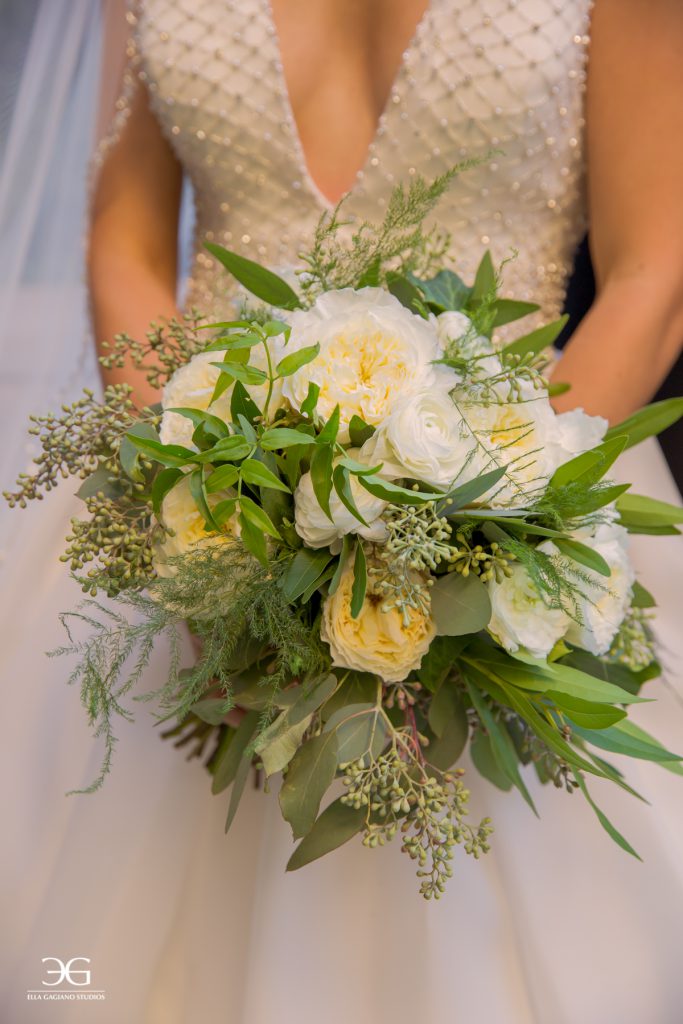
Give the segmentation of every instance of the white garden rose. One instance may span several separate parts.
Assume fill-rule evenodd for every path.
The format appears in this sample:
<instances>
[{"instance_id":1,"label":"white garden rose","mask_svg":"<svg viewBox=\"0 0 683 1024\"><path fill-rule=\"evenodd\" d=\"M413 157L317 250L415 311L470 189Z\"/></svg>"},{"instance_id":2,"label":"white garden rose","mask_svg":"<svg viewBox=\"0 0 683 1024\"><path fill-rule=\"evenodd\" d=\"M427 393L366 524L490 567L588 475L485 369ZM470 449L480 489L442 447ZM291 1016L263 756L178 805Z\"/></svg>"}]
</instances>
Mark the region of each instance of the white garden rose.
<instances>
[{"instance_id":1,"label":"white garden rose","mask_svg":"<svg viewBox=\"0 0 683 1024\"><path fill-rule=\"evenodd\" d=\"M593 549L603 557L612 571L609 579L590 570L585 570L592 581L592 585L580 584L586 596L579 601L579 611L580 623L572 621L566 635L568 641L596 655L602 655L607 652L630 606L635 575L635 571L628 554L628 532L617 523L601 523L592 535L586 531L578 531L573 537Z\"/></svg>"},{"instance_id":2,"label":"white garden rose","mask_svg":"<svg viewBox=\"0 0 683 1024\"><path fill-rule=\"evenodd\" d=\"M554 440L556 417L545 394L537 393L529 401L492 403L487 406L471 403L462 403L462 410L469 426L476 434L480 450L478 458L467 469L466 480L501 465L507 466L507 475L481 501L490 501L494 507L524 505L529 495L534 495L544 489L558 464L558 455Z\"/></svg>"},{"instance_id":3,"label":"white garden rose","mask_svg":"<svg viewBox=\"0 0 683 1024\"><path fill-rule=\"evenodd\" d=\"M557 447L555 454L558 466L576 456L585 452L601 443L608 428L608 422L604 417L588 415L581 407L561 414L557 414L555 418L555 432L554 443Z\"/></svg>"},{"instance_id":4,"label":"white garden rose","mask_svg":"<svg viewBox=\"0 0 683 1024\"><path fill-rule=\"evenodd\" d=\"M447 489L475 456L476 442L464 422L447 389L435 387L399 399L394 405L387 419L362 448L362 458L370 464L383 463L382 475L388 477L406 477L418 479L431 486Z\"/></svg>"},{"instance_id":5,"label":"white garden rose","mask_svg":"<svg viewBox=\"0 0 683 1024\"><path fill-rule=\"evenodd\" d=\"M168 577L173 574L173 568L166 563L169 558L190 552L193 547L200 542L215 544L230 543L240 534L236 516L227 522L222 533L207 533L204 528L204 519L198 509L190 491L189 482L186 477L170 490L162 502L161 521L173 534L168 536L155 548L154 567L160 576ZM230 495L222 492L211 497L212 505Z\"/></svg>"},{"instance_id":6,"label":"white garden rose","mask_svg":"<svg viewBox=\"0 0 683 1024\"><path fill-rule=\"evenodd\" d=\"M343 289L322 294L311 309L294 311L289 318L291 333L286 349L287 353L320 343L319 356L283 381L283 394L297 410L308 395L309 382L315 382L320 388L317 410L327 420L339 403L341 415L339 441L349 442L348 425L354 414L375 427L385 420L395 402L401 397L431 386L439 377L439 370L432 363L443 355L434 326L418 315L412 313L387 291L377 288L363 288L359 290Z\"/></svg>"},{"instance_id":7,"label":"white garden rose","mask_svg":"<svg viewBox=\"0 0 683 1024\"><path fill-rule=\"evenodd\" d=\"M166 410L178 407L187 407L203 411L207 411L221 370L213 364L222 362L223 352L200 352L174 373L163 389L162 404L164 410L160 428L160 437L163 444L178 444L193 449L192 436L195 426L189 418ZM211 413L226 421L231 420L230 409L232 385L209 407ZM259 344L249 350L249 364L264 371L268 368L264 347ZM262 409L265 402L268 388L266 384L247 386L247 390L256 404ZM269 410L271 416L282 403L281 381L274 384ZM283 353L283 337L269 338L273 362L279 361Z\"/></svg>"},{"instance_id":8,"label":"white garden rose","mask_svg":"<svg viewBox=\"0 0 683 1024\"><path fill-rule=\"evenodd\" d=\"M356 506L369 526L363 526L341 501L333 488L330 497L331 522L320 506L314 493L311 472L302 475L294 495L296 531L308 547L319 548L330 546L334 553L340 550L343 536L353 533L375 543L383 543L387 537L386 525L380 517L386 506L387 502L372 495L360 484L355 476L350 476L350 487ZM350 449L347 454L358 461L365 461L357 450Z\"/></svg>"},{"instance_id":9,"label":"white garden rose","mask_svg":"<svg viewBox=\"0 0 683 1024\"><path fill-rule=\"evenodd\" d=\"M492 614L488 627L489 632L509 652L513 653L523 647L534 657L545 658L557 642L565 635L571 620L564 610L547 607L523 565L512 563L511 574L500 582L493 580L488 585L492 608ZM538 549L552 555L556 550L552 544L540 544Z\"/></svg>"},{"instance_id":10,"label":"white garden rose","mask_svg":"<svg viewBox=\"0 0 683 1024\"><path fill-rule=\"evenodd\" d=\"M352 618L350 608L354 574L351 560L348 561L335 594L327 597L324 603L320 637L329 644L334 666L375 674L387 682L399 682L407 678L408 674L419 667L436 633L435 627L429 615L415 609L409 609L408 625L404 621L403 614L395 608L383 611L381 597L372 592L367 594L362 608L357 618Z\"/></svg>"},{"instance_id":11,"label":"white garden rose","mask_svg":"<svg viewBox=\"0 0 683 1024\"><path fill-rule=\"evenodd\" d=\"M444 351L450 347L462 358L469 359L494 353L495 349L491 339L477 333L470 318L461 311L447 311L438 315L435 319L437 336Z\"/></svg>"}]
</instances>

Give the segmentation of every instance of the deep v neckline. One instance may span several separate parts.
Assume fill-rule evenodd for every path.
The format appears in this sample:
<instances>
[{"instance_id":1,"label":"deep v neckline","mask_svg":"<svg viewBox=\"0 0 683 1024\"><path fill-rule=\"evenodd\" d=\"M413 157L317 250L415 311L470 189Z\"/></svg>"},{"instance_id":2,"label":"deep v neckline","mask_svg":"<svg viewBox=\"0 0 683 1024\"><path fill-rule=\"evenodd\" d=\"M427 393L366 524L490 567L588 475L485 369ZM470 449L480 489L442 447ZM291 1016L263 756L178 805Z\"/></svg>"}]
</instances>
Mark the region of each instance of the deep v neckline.
<instances>
[{"instance_id":1,"label":"deep v neckline","mask_svg":"<svg viewBox=\"0 0 683 1024\"><path fill-rule=\"evenodd\" d=\"M333 209L342 198L351 194L365 177L372 164L376 148L387 127L387 123L395 105L393 100L404 78L414 52L432 15L435 0L429 0L422 14L416 23L409 42L403 50L393 75L383 108L376 122L375 129L367 148L364 159L356 171L349 188L337 199L333 200L320 188L312 174L292 104L278 31L271 0L264 0L269 31L274 45L278 87L284 108L285 118L295 153L299 172L305 186L317 204L328 210Z\"/></svg>"}]
</instances>

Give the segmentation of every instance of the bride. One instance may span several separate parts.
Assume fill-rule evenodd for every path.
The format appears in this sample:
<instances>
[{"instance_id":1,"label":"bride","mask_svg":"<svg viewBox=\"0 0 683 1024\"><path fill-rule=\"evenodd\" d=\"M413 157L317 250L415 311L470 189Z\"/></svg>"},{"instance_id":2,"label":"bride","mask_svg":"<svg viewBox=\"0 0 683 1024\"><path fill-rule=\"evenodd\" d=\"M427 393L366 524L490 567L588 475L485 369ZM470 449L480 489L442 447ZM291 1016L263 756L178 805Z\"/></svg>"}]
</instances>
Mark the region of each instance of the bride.
<instances>
[{"instance_id":1,"label":"bride","mask_svg":"<svg viewBox=\"0 0 683 1024\"><path fill-rule=\"evenodd\" d=\"M573 386L556 407L579 406L617 422L649 399L677 356L683 330L683 205L680 192L683 16L675 0L573 0L403 0L269 0L143 0L128 9L123 92L112 125L98 148L89 255L91 304L96 339L143 334L151 321L175 316L179 211L183 174L191 178L196 202L196 247L184 305L228 316L235 300L230 281L201 247L208 238L275 268L293 264L320 216L345 193L348 218L377 220L394 184L417 174L433 177L468 156L484 160L458 179L437 214L453 237L453 264L467 280L487 247L497 263L519 248L505 272L505 291L540 303L545 321L560 314L573 251L589 220L600 295L561 359L556 375ZM27 1002L25 990L40 988L44 957L89 957L93 987L107 996L96 1012L101 1021L155 1024L388 1021L445 1024L477 1020L492 1024L677 1024L683 992L679 956L683 839L680 780L629 765L629 780L655 804L643 807L620 791L601 795L607 811L645 859L639 865L606 840L585 804L538 789L539 823L518 800L468 772L476 812L490 815L496 826L493 849L482 862L461 857L449 890L436 906L413 897L410 867L392 846L370 855L353 843L293 876L282 872L292 842L271 794L248 793L231 836L223 837L224 810L199 767L160 741L144 708L121 738L113 773L98 796L60 799L64 789L90 774L91 740L78 726L76 696L58 688L63 666L53 663L54 692L46 693L44 664L23 699L23 719L49 720L48 782L32 773L26 748L16 755L27 768L12 790L13 862L24 864L22 890L6 900L15 927L7 958L7 1024L38 1020L47 1008ZM683 558L678 538L639 538L633 552L643 581L661 600L657 627L671 681L641 713L642 724L679 750L683 712L673 688L681 647L676 594ZM675 501L673 485L655 443L626 457L618 472L639 491ZM107 381L128 380L140 404L158 399L134 368L106 373ZM124 15L112 3L108 58L114 57ZM52 1003L50 1021L75 1020L72 1003ZM72 603L57 582L42 610ZM15 668L24 664L27 641L15 645Z\"/></svg>"}]
</instances>

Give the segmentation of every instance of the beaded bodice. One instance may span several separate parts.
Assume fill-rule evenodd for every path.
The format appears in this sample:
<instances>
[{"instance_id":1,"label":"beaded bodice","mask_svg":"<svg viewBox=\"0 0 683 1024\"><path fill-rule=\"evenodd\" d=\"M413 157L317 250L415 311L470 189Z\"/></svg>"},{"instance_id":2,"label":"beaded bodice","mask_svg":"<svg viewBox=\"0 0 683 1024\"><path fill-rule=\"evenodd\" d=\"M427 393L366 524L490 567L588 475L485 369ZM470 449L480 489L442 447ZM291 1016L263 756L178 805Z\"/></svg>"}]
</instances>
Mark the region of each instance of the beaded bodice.
<instances>
[{"instance_id":1,"label":"beaded bodice","mask_svg":"<svg viewBox=\"0 0 683 1024\"><path fill-rule=\"evenodd\" d=\"M359 171L346 205L346 215L377 221L394 184L417 173L431 178L465 158L496 154L459 177L438 210L439 223L453 233L453 262L464 278L470 277L485 247L499 261L520 250L505 272L505 292L539 301L546 316L560 312L571 255L584 229L582 107L591 0L432 0L405 53L363 168ZM137 0L130 12L129 80L141 77L150 92L152 107L194 186L197 212L196 249L187 302L214 313L230 305L229 280L200 246L204 239L213 240L272 267L290 266L309 239L322 210L330 206L309 175L289 100L269 0Z\"/></svg>"}]
</instances>

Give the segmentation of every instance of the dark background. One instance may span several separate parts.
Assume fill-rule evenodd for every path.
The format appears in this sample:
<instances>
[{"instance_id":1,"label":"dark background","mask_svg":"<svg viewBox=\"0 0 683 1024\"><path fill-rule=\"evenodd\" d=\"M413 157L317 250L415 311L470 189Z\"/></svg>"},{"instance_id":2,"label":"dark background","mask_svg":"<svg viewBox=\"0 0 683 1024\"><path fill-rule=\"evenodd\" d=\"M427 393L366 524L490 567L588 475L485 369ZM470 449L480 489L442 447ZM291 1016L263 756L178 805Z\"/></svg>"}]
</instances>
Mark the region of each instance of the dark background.
<instances>
[{"instance_id":1,"label":"dark background","mask_svg":"<svg viewBox=\"0 0 683 1024\"><path fill-rule=\"evenodd\" d=\"M569 314L570 320L557 343L560 348L565 344L591 306L595 296L595 282L587 238L584 239L576 253L573 273L569 283L565 306L565 312ZM683 418L660 435L659 440L679 489L683 494ZM653 400L677 397L683 395L683 354L674 366L668 377Z\"/></svg>"}]
</instances>

